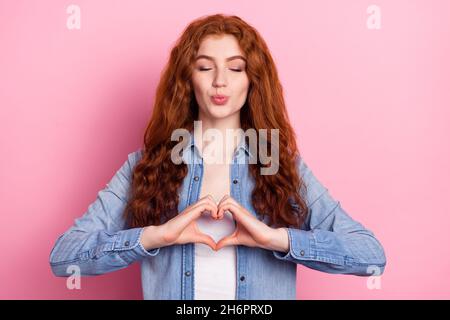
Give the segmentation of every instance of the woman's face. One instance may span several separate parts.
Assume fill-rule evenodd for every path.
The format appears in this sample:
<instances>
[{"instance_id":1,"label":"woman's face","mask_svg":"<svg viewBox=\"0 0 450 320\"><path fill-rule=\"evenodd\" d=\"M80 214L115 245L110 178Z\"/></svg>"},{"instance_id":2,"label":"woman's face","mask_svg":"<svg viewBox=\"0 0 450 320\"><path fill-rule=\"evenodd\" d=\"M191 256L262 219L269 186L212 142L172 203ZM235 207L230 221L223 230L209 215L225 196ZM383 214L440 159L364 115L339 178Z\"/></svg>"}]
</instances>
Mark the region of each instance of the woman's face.
<instances>
[{"instance_id":1,"label":"woman's face","mask_svg":"<svg viewBox=\"0 0 450 320\"><path fill-rule=\"evenodd\" d=\"M195 95L199 108L200 118L218 119L228 117L237 113L245 103L247 97L249 82L246 71L246 64L244 55L239 46L237 39L231 35L223 35L219 36L206 36L200 45L193 68L192 79ZM229 98L225 101L211 99L215 95L221 95Z\"/></svg>"}]
</instances>

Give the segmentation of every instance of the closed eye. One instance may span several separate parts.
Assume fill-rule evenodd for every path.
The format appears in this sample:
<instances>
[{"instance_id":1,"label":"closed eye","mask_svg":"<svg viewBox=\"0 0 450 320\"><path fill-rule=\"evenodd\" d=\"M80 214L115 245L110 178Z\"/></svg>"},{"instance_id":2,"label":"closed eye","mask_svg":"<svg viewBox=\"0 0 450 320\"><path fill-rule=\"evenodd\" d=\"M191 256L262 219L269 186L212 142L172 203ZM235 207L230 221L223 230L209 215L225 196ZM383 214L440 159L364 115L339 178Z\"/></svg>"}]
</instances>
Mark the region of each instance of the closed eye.
<instances>
[{"instance_id":1,"label":"closed eye","mask_svg":"<svg viewBox=\"0 0 450 320\"><path fill-rule=\"evenodd\" d=\"M212 69L210 68L200 68L197 70L202 71L208 71ZM244 70L240 69L229 69L236 72L241 72Z\"/></svg>"}]
</instances>

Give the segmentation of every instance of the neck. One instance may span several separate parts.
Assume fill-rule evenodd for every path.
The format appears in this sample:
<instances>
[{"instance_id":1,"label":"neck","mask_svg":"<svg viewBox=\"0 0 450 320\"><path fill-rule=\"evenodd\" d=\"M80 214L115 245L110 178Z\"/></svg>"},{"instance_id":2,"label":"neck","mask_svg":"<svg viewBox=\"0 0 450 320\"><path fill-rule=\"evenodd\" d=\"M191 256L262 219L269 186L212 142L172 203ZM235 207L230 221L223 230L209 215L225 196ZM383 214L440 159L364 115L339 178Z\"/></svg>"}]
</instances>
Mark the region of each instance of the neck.
<instances>
[{"instance_id":1,"label":"neck","mask_svg":"<svg viewBox=\"0 0 450 320\"><path fill-rule=\"evenodd\" d=\"M203 156L207 156L208 163L213 162L217 164L229 163L232 159L236 148L240 141L239 132L241 128L240 123L240 116L238 111L234 116L221 119L213 119L205 117L200 114L198 122L195 123L194 127L195 143ZM221 149L222 154L219 153Z\"/></svg>"}]
</instances>

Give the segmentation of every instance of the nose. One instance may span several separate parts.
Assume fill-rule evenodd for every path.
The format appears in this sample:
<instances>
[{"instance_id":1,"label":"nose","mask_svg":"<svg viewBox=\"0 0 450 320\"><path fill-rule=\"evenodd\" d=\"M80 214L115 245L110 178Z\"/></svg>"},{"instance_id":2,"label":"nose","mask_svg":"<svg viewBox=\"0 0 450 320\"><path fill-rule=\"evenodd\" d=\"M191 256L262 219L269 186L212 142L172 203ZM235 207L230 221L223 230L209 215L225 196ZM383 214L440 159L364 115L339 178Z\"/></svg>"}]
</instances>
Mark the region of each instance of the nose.
<instances>
[{"instance_id":1,"label":"nose","mask_svg":"<svg viewBox=\"0 0 450 320\"><path fill-rule=\"evenodd\" d=\"M227 82L225 72L226 71L217 69L217 71L215 75L213 83L213 87L217 88L226 86L227 84Z\"/></svg>"}]
</instances>

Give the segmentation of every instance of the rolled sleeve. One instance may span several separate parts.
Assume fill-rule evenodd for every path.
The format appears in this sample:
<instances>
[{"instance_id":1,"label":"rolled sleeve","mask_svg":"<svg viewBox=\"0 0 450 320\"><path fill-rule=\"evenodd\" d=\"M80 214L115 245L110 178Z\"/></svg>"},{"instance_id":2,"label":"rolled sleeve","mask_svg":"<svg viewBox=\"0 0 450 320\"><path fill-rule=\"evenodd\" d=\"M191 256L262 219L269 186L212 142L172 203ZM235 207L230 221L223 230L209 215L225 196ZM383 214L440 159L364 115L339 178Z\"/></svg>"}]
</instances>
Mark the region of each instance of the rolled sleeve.
<instances>
[{"instance_id":1,"label":"rolled sleeve","mask_svg":"<svg viewBox=\"0 0 450 320\"><path fill-rule=\"evenodd\" d=\"M282 260L294 261L294 259L303 260L307 260L313 258L311 249L314 245L314 238L313 233L302 230L291 228L287 228L288 233L289 245L289 250L286 254L278 251L273 251L275 257Z\"/></svg>"},{"instance_id":2,"label":"rolled sleeve","mask_svg":"<svg viewBox=\"0 0 450 320\"><path fill-rule=\"evenodd\" d=\"M118 232L117 237L114 243L114 250L118 252L120 256L128 261L132 261L139 260L143 258L156 256L159 252L160 248L156 248L149 250L147 250L142 246L141 239L144 229L145 228L134 228Z\"/></svg>"}]
</instances>

